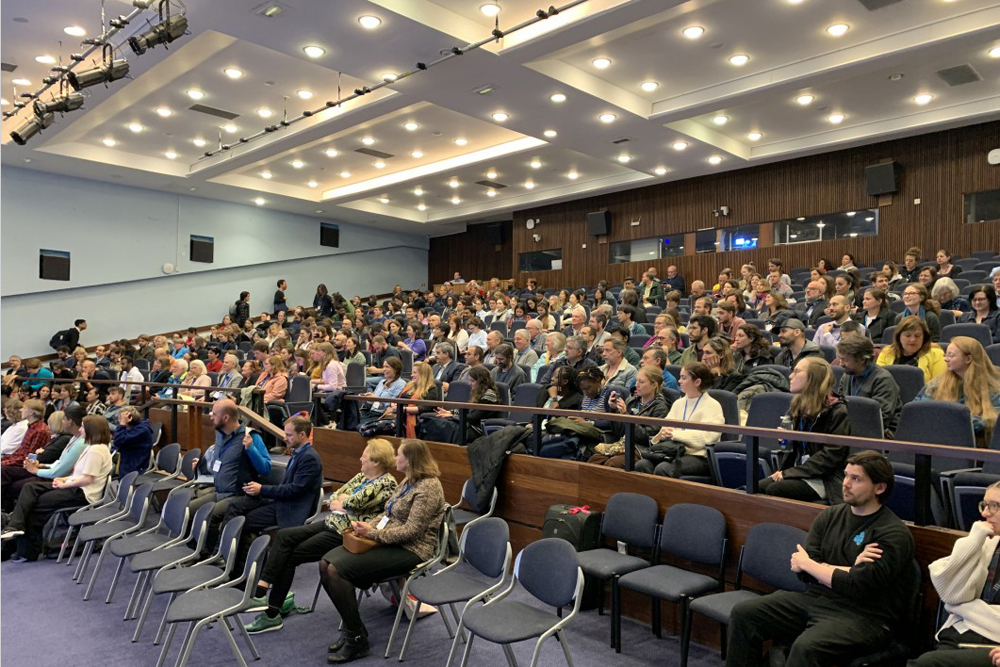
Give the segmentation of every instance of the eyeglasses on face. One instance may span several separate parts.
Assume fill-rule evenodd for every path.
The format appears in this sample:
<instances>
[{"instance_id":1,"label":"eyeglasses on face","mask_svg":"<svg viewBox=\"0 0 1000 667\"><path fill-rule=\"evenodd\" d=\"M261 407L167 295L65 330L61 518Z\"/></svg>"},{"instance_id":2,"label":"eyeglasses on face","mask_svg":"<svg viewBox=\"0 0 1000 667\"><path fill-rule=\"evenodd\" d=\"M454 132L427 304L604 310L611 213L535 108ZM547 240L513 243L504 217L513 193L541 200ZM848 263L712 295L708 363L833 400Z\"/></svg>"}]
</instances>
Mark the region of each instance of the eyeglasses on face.
<instances>
[{"instance_id":1,"label":"eyeglasses on face","mask_svg":"<svg viewBox=\"0 0 1000 667\"><path fill-rule=\"evenodd\" d=\"M984 500L978 503L978 508L981 514L988 510L990 515L996 514L1000 509L1000 503L996 502L988 502Z\"/></svg>"}]
</instances>

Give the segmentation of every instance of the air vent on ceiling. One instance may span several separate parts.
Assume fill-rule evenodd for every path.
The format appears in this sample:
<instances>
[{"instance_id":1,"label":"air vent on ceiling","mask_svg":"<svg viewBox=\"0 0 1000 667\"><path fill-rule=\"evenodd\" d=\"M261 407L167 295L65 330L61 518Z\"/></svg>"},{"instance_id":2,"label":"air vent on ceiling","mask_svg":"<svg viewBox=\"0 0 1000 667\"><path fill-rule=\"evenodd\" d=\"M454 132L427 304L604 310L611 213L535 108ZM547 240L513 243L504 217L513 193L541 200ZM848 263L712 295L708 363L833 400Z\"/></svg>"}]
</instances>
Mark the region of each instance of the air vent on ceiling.
<instances>
[{"instance_id":1,"label":"air vent on ceiling","mask_svg":"<svg viewBox=\"0 0 1000 667\"><path fill-rule=\"evenodd\" d=\"M4 72L14 72L18 66L7 62L0 63L0 68Z\"/></svg>"},{"instance_id":2,"label":"air vent on ceiling","mask_svg":"<svg viewBox=\"0 0 1000 667\"><path fill-rule=\"evenodd\" d=\"M869 11L875 11L894 4L897 4L903 0L857 0Z\"/></svg>"},{"instance_id":3,"label":"air vent on ceiling","mask_svg":"<svg viewBox=\"0 0 1000 667\"><path fill-rule=\"evenodd\" d=\"M981 81L982 77L968 64L948 68L937 71L936 73L944 82L953 87L970 83Z\"/></svg>"},{"instance_id":4,"label":"air vent on ceiling","mask_svg":"<svg viewBox=\"0 0 1000 667\"><path fill-rule=\"evenodd\" d=\"M355 152L377 158L382 159L386 159L395 157L393 156L395 155L368 148L357 148Z\"/></svg>"},{"instance_id":5,"label":"air vent on ceiling","mask_svg":"<svg viewBox=\"0 0 1000 667\"><path fill-rule=\"evenodd\" d=\"M289 8L286 4L279 2L267 2L253 9L255 14L265 18L276 18Z\"/></svg>"},{"instance_id":6,"label":"air vent on ceiling","mask_svg":"<svg viewBox=\"0 0 1000 667\"><path fill-rule=\"evenodd\" d=\"M476 181L476 184L479 185L496 189L499 189L507 187L506 185L497 182L486 180Z\"/></svg>"},{"instance_id":7,"label":"air vent on ceiling","mask_svg":"<svg viewBox=\"0 0 1000 667\"><path fill-rule=\"evenodd\" d=\"M210 115L227 120L233 120L241 116L238 114L215 108L200 104L196 104L189 107L190 110Z\"/></svg>"},{"instance_id":8,"label":"air vent on ceiling","mask_svg":"<svg viewBox=\"0 0 1000 667\"><path fill-rule=\"evenodd\" d=\"M632 139L625 137L627 138L620 138L611 142L612 144L619 145L629 142Z\"/></svg>"}]
</instances>

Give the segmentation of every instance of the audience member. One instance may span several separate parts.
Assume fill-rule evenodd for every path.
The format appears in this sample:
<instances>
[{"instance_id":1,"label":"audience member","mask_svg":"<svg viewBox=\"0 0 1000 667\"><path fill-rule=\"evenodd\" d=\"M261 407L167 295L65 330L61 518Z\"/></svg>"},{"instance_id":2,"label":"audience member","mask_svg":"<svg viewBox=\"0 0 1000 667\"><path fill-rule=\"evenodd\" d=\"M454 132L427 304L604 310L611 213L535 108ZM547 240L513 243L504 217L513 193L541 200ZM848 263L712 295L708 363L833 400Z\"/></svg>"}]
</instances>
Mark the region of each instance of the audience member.
<instances>
[{"instance_id":1,"label":"audience member","mask_svg":"<svg viewBox=\"0 0 1000 667\"><path fill-rule=\"evenodd\" d=\"M931 340L931 335L926 322L917 316L909 316L897 321L892 344L883 348L878 357L877 364L881 366L906 365L918 367L923 371L926 383L944 373L947 369L942 349Z\"/></svg>"},{"instance_id":2,"label":"audience member","mask_svg":"<svg viewBox=\"0 0 1000 667\"><path fill-rule=\"evenodd\" d=\"M703 392L712 388L736 393L736 389L743 381L746 375L742 366L742 361L734 358L731 348L726 339L717 336L709 339L703 348L702 363L708 368L713 380L703 387Z\"/></svg>"},{"instance_id":3,"label":"audience member","mask_svg":"<svg viewBox=\"0 0 1000 667\"><path fill-rule=\"evenodd\" d=\"M134 406L126 406L117 414L111 447L111 452L120 452L120 460L117 473L117 477L122 477L133 471L142 474L147 469L154 444L155 438L152 426L148 419L143 418L140 412Z\"/></svg>"},{"instance_id":4,"label":"audience member","mask_svg":"<svg viewBox=\"0 0 1000 667\"><path fill-rule=\"evenodd\" d=\"M830 301L825 313L833 320L819 326L812 341L820 346L835 347L840 342L842 325L850 319L852 305L844 296L836 295Z\"/></svg>"},{"instance_id":5,"label":"audience member","mask_svg":"<svg viewBox=\"0 0 1000 667\"><path fill-rule=\"evenodd\" d=\"M881 411L882 423L885 438L891 439L896 429L902 405L899 387L891 373L875 363L874 346L868 338L859 335L842 340L837 347L837 360L844 371L836 392L845 397L857 397L869 398L878 402Z\"/></svg>"},{"instance_id":6,"label":"audience member","mask_svg":"<svg viewBox=\"0 0 1000 667\"><path fill-rule=\"evenodd\" d=\"M609 412L655 418L664 418L670 409L661 391L663 375L657 368L645 367L638 370L635 386L635 394L627 400L616 391L611 391L608 397ZM612 437L618 440L618 445L592 456L587 462L618 468L625 468L624 439L624 423L612 422ZM635 424L633 442L636 448L636 461L644 458L649 451L651 438L660 430L654 425L646 424ZM612 384L605 379L605 386Z\"/></svg>"},{"instance_id":7,"label":"audience member","mask_svg":"<svg viewBox=\"0 0 1000 667\"><path fill-rule=\"evenodd\" d=\"M447 388L442 386L440 390L434 378L430 364L420 362L414 366L413 378L406 384L399 395L403 398L408 398L416 400L435 401L445 400L440 391L442 390L446 392ZM405 415L405 427L406 437L416 437L417 423L420 415L433 413L437 410L432 406L405 405L404 409Z\"/></svg>"},{"instance_id":8,"label":"audience member","mask_svg":"<svg viewBox=\"0 0 1000 667\"><path fill-rule=\"evenodd\" d=\"M961 267L952 264L952 258L951 253L944 249L939 249L936 254L937 270L938 276L947 276L952 279L957 278L961 272Z\"/></svg>"},{"instance_id":9,"label":"audience member","mask_svg":"<svg viewBox=\"0 0 1000 667\"><path fill-rule=\"evenodd\" d=\"M519 385L528 381L523 370L513 363L514 354L512 346L507 343L499 345L494 354L494 359L495 367L489 372L495 383L502 383L507 385L512 393L515 389ZM568 340L566 349L568 354L570 347Z\"/></svg>"},{"instance_id":10,"label":"audience member","mask_svg":"<svg viewBox=\"0 0 1000 667\"><path fill-rule=\"evenodd\" d=\"M748 371L761 365L772 363L772 352L770 342L763 337L755 324L742 324L734 335L731 346L736 357L742 361L743 368Z\"/></svg>"},{"instance_id":11,"label":"audience member","mask_svg":"<svg viewBox=\"0 0 1000 667\"><path fill-rule=\"evenodd\" d=\"M785 321L783 325L778 331L778 339L781 349L774 360L775 364L793 368L800 359L812 357L822 357L822 352L817 344L805 338L805 325L798 319L792 318Z\"/></svg>"},{"instance_id":12,"label":"audience member","mask_svg":"<svg viewBox=\"0 0 1000 667\"><path fill-rule=\"evenodd\" d=\"M876 287L869 287L864 291L860 308L855 312L853 319L863 325L873 343L879 344L886 329L893 325L895 314L889 309L886 292Z\"/></svg>"},{"instance_id":13,"label":"audience member","mask_svg":"<svg viewBox=\"0 0 1000 667\"><path fill-rule=\"evenodd\" d=\"M695 315L690 318L687 327L687 332L690 344L681 355L678 364L684 366L694 361L701 361L704 346L708 340L716 334L717 328L716 320L709 315Z\"/></svg>"},{"instance_id":14,"label":"audience member","mask_svg":"<svg viewBox=\"0 0 1000 667\"><path fill-rule=\"evenodd\" d=\"M518 365L525 365L530 367L534 365L538 358L537 352L531 348L531 338L526 328L524 329L519 329L514 332L513 340L515 351L514 363Z\"/></svg>"},{"instance_id":15,"label":"audience member","mask_svg":"<svg viewBox=\"0 0 1000 667\"><path fill-rule=\"evenodd\" d=\"M958 403L968 407L971 414L973 430L980 445L985 446L989 441L1000 407L1000 370L989 360L982 345L975 339L964 336L957 336L951 340L944 355L947 370L936 378L928 381L914 400L935 400Z\"/></svg>"}]
</instances>

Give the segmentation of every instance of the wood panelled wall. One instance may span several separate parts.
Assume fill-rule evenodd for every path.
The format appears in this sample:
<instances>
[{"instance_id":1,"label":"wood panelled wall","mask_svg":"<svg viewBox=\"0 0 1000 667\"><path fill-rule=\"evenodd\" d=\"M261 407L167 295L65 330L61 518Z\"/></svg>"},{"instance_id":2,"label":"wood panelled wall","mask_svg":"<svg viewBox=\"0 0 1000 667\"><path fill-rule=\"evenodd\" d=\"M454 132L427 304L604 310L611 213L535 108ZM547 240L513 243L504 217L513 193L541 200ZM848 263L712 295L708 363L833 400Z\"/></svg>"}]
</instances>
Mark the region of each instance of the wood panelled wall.
<instances>
[{"instance_id":1,"label":"wood panelled wall","mask_svg":"<svg viewBox=\"0 0 1000 667\"><path fill-rule=\"evenodd\" d=\"M452 279L454 271L459 271L465 279L488 279L494 277L508 280L513 274L515 265L513 261L512 227L511 220L498 223L502 226L503 243L498 246L486 243L486 228L488 224L469 226L466 232L454 235L431 238L430 243L428 270L428 286Z\"/></svg>"},{"instance_id":2,"label":"wood panelled wall","mask_svg":"<svg viewBox=\"0 0 1000 667\"><path fill-rule=\"evenodd\" d=\"M1000 122L992 122L697 178L661 184L515 212L509 260L510 271L516 271L518 253L562 247L563 270L513 275L521 286L527 277L536 277L546 287L593 285L602 278L618 283L628 275L636 276L652 264L663 277L667 266L674 263L687 278L715 281L720 269L750 262L765 268L768 257L782 257L786 267L811 266L822 256L838 262L842 252L851 252L861 263L886 258L900 260L907 248L917 245L928 258L941 246L962 257L975 250L1000 250L1000 222L963 224L963 193L1000 188L1000 166L987 165L987 151L1000 147ZM769 247L774 235L761 232L758 249L677 257L641 263L609 264L609 242L691 232L701 228L769 222L880 206L879 199L867 196L863 168L892 158L901 164L900 191L880 207L879 235L790 246ZM612 214L611 235L600 239L586 235L586 213L608 208ZM447 237L449 247L459 247L471 260L482 240L476 232ZM433 240L429 259L432 274L448 265L447 257L436 255ZM486 275L497 265L483 264L483 268L462 266L463 275ZM728 218L715 218L711 211L725 204L731 209ZM540 224L530 232L523 225L527 218L540 219ZM543 238L538 244L531 239L535 232ZM639 226L630 226L630 221L639 219ZM693 242L685 245L693 253Z\"/></svg>"}]
</instances>

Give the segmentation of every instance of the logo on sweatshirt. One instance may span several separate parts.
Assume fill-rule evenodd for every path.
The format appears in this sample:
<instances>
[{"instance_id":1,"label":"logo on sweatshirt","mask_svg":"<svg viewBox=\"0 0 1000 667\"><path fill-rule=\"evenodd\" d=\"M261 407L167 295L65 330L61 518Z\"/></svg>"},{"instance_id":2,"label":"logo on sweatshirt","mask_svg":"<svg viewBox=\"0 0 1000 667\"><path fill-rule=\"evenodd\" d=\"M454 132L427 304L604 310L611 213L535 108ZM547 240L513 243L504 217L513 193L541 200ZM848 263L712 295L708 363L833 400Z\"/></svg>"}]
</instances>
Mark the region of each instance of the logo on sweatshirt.
<instances>
[{"instance_id":1,"label":"logo on sweatshirt","mask_svg":"<svg viewBox=\"0 0 1000 667\"><path fill-rule=\"evenodd\" d=\"M860 533L856 535L853 539L854 543L858 546L861 546L865 538L865 531L861 531Z\"/></svg>"}]
</instances>

